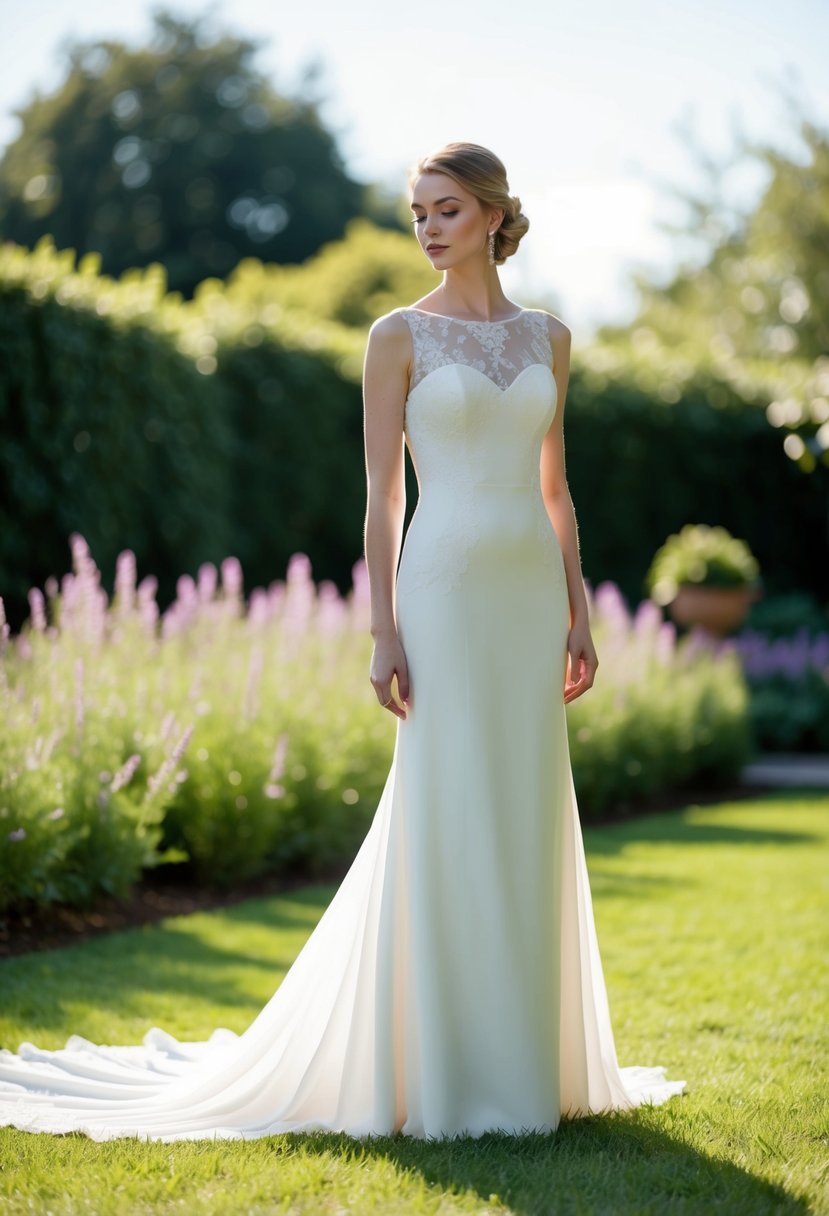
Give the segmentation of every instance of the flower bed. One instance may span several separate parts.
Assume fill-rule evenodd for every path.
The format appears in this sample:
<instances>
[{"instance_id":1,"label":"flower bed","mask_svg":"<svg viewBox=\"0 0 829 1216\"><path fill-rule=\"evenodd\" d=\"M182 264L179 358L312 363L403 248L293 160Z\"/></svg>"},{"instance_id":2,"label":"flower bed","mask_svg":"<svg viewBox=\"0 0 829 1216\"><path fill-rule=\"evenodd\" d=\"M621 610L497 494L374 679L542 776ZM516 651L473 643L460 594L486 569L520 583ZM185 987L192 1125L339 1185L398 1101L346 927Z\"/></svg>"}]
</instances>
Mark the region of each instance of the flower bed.
<instances>
[{"instance_id":1,"label":"flower bed","mask_svg":"<svg viewBox=\"0 0 829 1216\"><path fill-rule=\"evenodd\" d=\"M829 751L829 633L813 633L804 625L791 636L775 637L759 630L746 629L734 640L750 688L750 718L755 745L762 749L773 751Z\"/></svg>"},{"instance_id":2,"label":"flower bed","mask_svg":"<svg viewBox=\"0 0 829 1216\"><path fill-rule=\"evenodd\" d=\"M13 640L4 630L0 683L4 728L0 743L0 909L30 904L89 904L99 893L125 894L145 867L181 861L200 879L226 886L267 872L314 871L351 856L366 832L386 778L394 741L393 720L379 709L368 679L371 646L367 576L362 560L355 565L353 587L344 598L331 582L314 583L307 556L294 554L284 579L243 598L242 571L234 558L179 579L177 599L160 615L152 577L138 583L132 553L120 555L113 601L109 603L84 539L74 536L72 573L29 596L31 620ZM743 761L746 745L744 681L730 645L714 645L693 634L677 642L673 625L648 601L631 617L614 585L602 583L590 603L602 666L594 690L568 707L573 763L583 816L620 810L692 779L731 779Z\"/></svg>"}]
</instances>

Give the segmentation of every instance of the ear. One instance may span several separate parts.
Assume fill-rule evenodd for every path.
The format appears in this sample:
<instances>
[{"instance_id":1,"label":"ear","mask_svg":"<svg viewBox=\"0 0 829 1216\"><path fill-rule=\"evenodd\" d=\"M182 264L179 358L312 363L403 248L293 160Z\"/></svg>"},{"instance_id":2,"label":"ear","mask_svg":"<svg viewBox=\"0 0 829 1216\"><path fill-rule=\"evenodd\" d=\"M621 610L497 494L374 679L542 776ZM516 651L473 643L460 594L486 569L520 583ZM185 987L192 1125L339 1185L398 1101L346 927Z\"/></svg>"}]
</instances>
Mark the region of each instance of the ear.
<instances>
[{"instance_id":1,"label":"ear","mask_svg":"<svg viewBox=\"0 0 829 1216\"><path fill-rule=\"evenodd\" d=\"M500 228L506 213L504 208L499 208L491 211L489 225L491 231L493 223L497 228Z\"/></svg>"}]
</instances>

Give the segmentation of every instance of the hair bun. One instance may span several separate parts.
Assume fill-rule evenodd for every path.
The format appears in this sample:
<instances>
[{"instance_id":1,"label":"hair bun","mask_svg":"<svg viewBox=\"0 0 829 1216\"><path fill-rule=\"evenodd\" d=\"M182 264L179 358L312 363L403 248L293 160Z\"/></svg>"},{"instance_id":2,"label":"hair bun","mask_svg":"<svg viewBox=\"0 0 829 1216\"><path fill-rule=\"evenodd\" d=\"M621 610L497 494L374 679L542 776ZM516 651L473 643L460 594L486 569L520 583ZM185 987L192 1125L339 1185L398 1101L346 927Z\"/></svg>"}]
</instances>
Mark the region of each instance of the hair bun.
<instances>
[{"instance_id":1,"label":"hair bun","mask_svg":"<svg viewBox=\"0 0 829 1216\"><path fill-rule=\"evenodd\" d=\"M506 208L504 218L496 234L496 242L495 255L496 262L501 262L515 253L521 240L529 228L529 220L523 213L521 199L516 195L508 195L510 206Z\"/></svg>"}]
</instances>

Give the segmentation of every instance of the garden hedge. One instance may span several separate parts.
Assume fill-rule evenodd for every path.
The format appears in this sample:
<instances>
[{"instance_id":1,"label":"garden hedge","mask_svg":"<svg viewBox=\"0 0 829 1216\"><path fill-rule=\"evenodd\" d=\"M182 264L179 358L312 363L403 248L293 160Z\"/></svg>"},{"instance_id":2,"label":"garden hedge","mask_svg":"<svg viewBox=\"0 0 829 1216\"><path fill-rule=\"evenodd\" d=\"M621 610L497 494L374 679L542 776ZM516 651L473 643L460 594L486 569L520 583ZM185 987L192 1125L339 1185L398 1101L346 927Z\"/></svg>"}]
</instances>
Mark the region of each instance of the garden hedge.
<instances>
[{"instance_id":1,"label":"garden hedge","mask_svg":"<svg viewBox=\"0 0 829 1216\"><path fill-rule=\"evenodd\" d=\"M107 571L125 546L159 576L161 604L171 602L177 575L234 552L242 560L249 586L273 581L295 551L308 553L317 577L331 578L343 592L362 549L365 491L358 348L365 335L326 318L315 320L270 299L265 278L246 266L228 287L213 279L187 304L165 290L159 267L132 273L117 282L98 275L87 258L78 269L46 244L31 252L7 244L0 249L0 588L13 626L24 620L26 591L62 569L69 533L84 534ZM807 589L823 601L829 598L829 564L817 558L827 550L826 489L788 459L761 406L705 372L685 382L680 400L669 402L622 371L602 380L575 359L567 399L567 468L579 524L584 573L593 584L612 579L632 605L644 595L644 576L657 546L686 522L720 524L751 545L769 592ZM414 472L407 460L408 519L418 497Z\"/></svg>"}]
</instances>

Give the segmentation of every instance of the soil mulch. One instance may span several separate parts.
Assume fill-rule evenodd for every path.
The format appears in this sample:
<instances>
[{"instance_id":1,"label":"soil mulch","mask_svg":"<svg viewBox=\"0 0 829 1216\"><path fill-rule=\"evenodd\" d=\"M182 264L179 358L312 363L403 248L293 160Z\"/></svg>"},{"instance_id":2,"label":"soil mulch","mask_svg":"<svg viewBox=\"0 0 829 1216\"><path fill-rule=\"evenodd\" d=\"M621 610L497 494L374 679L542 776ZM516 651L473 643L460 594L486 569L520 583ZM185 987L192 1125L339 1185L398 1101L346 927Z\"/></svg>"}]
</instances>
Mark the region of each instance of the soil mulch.
<instances>
[{"instance_id":1,"label":"soil mulch","mask_svg":"<svg viewBox=\"0 0 829 1216\"><path fill-rule=\"evenodd\" d=\"M70 946L88 938L159 922L165 918L230 906L251 898L284 894L313 883L333 884L342 880L349 866L341 865L320 873L260 877L227 890L188 882L163 871L148 871L126 900L103 896L88 910L59 905L16 910L0 919L0 959ZM738 785L724 789L678 792L647 807L637 807L631 815L587 820L586 827L622 823L629 817L681 809L689 805L722 802L756 797L772 791L772 787Z\"/></svg>"},{"instance_id":2,"label":"soil mulch","mask_svg":"<svg viewBox=\"0 0 829 1216\"><path fill-rule=\"evenodd\" d=\"M34 952L66 947L88 938L158 922L164 919L233 905L255 897L285 894L313 883L333 883L343 878L347 867L340 866L336 870L319 874L299 874L291 876L264 876L230 889L223 889L162 877L160 873L148 872L125 900L102 896L88 910L59 905L16 910L0 919L0 959Z\"/></svg>"}]
</instances>

